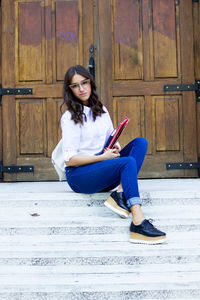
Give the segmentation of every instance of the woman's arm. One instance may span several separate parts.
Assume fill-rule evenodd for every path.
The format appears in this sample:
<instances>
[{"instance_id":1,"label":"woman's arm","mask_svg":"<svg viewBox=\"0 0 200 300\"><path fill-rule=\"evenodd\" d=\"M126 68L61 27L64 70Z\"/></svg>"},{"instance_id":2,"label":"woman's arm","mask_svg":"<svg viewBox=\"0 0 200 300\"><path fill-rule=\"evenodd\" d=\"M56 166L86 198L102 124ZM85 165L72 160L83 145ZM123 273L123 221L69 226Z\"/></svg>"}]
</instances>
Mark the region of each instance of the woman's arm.
<instances>
[{"instance_id":1,"label":"woman's arm","mask_svg":"<svg viewBox=\"0 0 200 300\"><path fill-rule=\"evenodd\" d=\"M84 165L93 163L98 162L105 160L112 159L119 157L120 155L118 151L115 150L117 149L107 149L103 154L91 156L85 155L75 155L70 158L69 161L68 161L64 163L68 166L76 167Z\"/></svg>"}]
</instances>

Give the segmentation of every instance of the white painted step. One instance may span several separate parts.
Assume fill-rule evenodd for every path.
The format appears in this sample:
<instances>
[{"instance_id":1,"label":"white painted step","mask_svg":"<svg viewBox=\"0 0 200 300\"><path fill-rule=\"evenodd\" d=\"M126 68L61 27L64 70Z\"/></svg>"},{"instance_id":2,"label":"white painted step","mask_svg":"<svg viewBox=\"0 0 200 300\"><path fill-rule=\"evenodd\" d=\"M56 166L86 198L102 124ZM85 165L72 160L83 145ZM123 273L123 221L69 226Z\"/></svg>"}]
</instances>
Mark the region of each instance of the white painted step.
<instances>
[{"instance_id":1,"label":"white painted step","mask_svg":"<svg viewBox=\"0 0 200 300\"><path fill-rule=\"evenodd\" d=\"M60 242L55 242L53 241L49 242L45 242L37 241L33 240L32 242L28 243L25 241L20 243L20 242L13 243L11 242L5 242L0 245L0 252L4 252L8 253L14 251L19 252L21 251L25 253L30 252L34 252L38 251L43 252L55 251L53 252L62 251L73 251L77 249L81 249L81 251L100 251L98 250L106 251L111 250L114 246L115 250L121 251L125 246L125 249L130 251L131 255L133 255L131 251L135 251L135 249L144 249L148 251L153 251L164 248L166 250L172 250L176 251L179 249L187 249L191 254L194 249L200 249L200 240L193 240L191 243L186 240L178 241L172 241L167 243L163 245L157 245L155 249L155 245L142 245L132 244L128 242L115 242L113 246L113 242L108 242L104 243L100 242L82 242L78 247L76 243Z\"/></svg>"},{"instance_id":2,"label":"white painted step","mask_svg":"<svg viewBox=\"0 0 200 300\"><path fill-rule=\"evenodd\" d=\"M122 219L117 216L113 214L112 216L106 217L102 216L86 218L87 217L79 217L75 219L73 218L67 217L61 220L58 218L42 219L38 217L32 217L28 220L20 219L9 219L0 221L0 235L8 234L16 235L21 234L28 234L32 231L32 235L38 234L38 229L40 232L40 234L62 234L62 230L66 233L69 227L73 232L73 228L97 228L101 226L103 228L107 227L114 228L120 228L124 233L124 228L129 228L131 221L131 216L127 219ZM186 218L182 219L181 217L172 219L167 216L161 219L155 216L154 218L153 224L158 227L166 228L170 227L170 231L174 230L179 231L185 231L184 228L194 232L196 227L199 231L200 219L198 218Z\"/></svg>"},{"instance_id":3,"label":"white painted step","mask_svg":"<svg viewBox=\"0 0 200 300\"><path fill-rule=\"evenodd\" d=\"M184 294L184 299L181 295L184 293L179 290L163 290L155 291L157 290L142 291L144 292L138 291L125 291L121 292L119 291L113 292L115 291L109 292L80 292L71 290L69 293L55 292L48 293L44 292L38 292L28 293L30 292L15 294L17 293L7 293L7 291L4 293L0 293L1 300L59 300L78 300L82 299L93 300L128 300L143 299L148 300L173 299L167 297L166 295L170 295L174 299L183 300L187 299L199 299L199 295L198 290L186 290Z\"/></svg>"},{"instance_id":4,"label":"white painted step","mask_svg":"<svg viewBox=\"0 0 200 300\"><path fill-rule=\"evenodd\" d=\"M66 292L31 292L33 293L28 292L22 293L23 292L15 293L16 292L11 293L7 292L7 288L4 293L0 293L1 300L59 300L87 300L128 300L143 299L148 300L173 299L181 300L190 299L199 299L199 292L195 289L191 289L185 290L184 294L184 298L182 297L183 293L183 290L165 290L167 289L161 290L147 290L143 291L137 290L114 291L100 292L96 291L84 292L79 292L78 289L73 288L70 292L64 293ZM170 298L166 297L169 295Z\"/></svg>"},{"instance_id":5,"label":"white painted step","mask_svg":"<svg viewBox=\"0 0 200 300\"><path fill-rule=\"evenodd\" d=\"M1 235L1 242L14 242L21 243L25 242L29 243L34 242L39 242L43 243L50 242L62 243L69 242L75 243L79 242L89 242L87 243L94 242L121 242L128 241L128 236L129 230L127 227L127 232L124 232L124 234L100 234L102 233L96 234L86 234L76 235L72 234L64 235L38 235L34 236L20 235L13 235L15 236L7 235ZM194 241L200 241L200 236L199 231L193 231L191 232L184 231L180 232L167 232L168 241L168 245L175 242L180 242L184 241L190 243Z\"/></svg>"},{"instance_id":6,"label":"white painted step","mask_svg":"<svg viewBox=\"0 0 200 300\"><path fill-rule=\"evenodd\" d=\"M126 273L124 274L131 273L136 273L138 272L147 274L151 274L151 272L155 273L168 272L199 272L200 268L200 263L190 263L186 264L148 264L122 265L81 265L45 266L23 266L19 265L5 266L1 266L0 270L0 274L47 274L45 275L52 274L106 274L117 273L115 274L121 273L119 274Z\"/></svg>"},{"instance_id":7,"label":"white painted step","mask_svg":"<svg viewBox=\"0 0 200 300\"><path fill-rule=\"evenodd\" d=\"M25 222L21 221L21 226L14 222L11 224L6 223L4 226L0 225L0 235L30 235L34 236L39 235L58 235L79 234L77 235L86 234L119 234L128 233L131 221L129 220L124 221L123 223L119 221L113 222L108 222L108 221L104 224L99 220L94 221L93 223L89 222L86 219L81 222L80 221L74 222L66 222L60 226L56 224L49 225L40 224L40 222L33 222L31 225L30 223L26 226ZM192 232L200 231L200 225L199 220L196 222L192 219L181 222L177 220L161 220L157 219L159 220L155 220L154 225L164 232L176 232L189 231L192 235Z\"/></svg>"},{"instance_id":8,"label":"white painted step","mask_svg":"<svg viewBox=\"0 0 200 300\"><path fill-rule=\"evenodd\" d=\"M63 204L68 205L83 206L87 203L100 205L107 199L110 193L83 194L78 193L70 192L48 193L50 192L42 193L33 192L31 193L24 193L20 192L16 193L0 193L0 206L9 206L9 204L19 206L24 205L26 206L31 204L34 205L45 205L50 204L53 206L57 204L59 205ZM194 204L192 203L198 204L200 199L200 192L192 191L161 191L157 191L147 192L141 192L141 197L144 205L152 205L155 201L155 204L160 205L165 205L171 203Z\"/></svg>"},{"instance_id":9,"label":"white painted step","mask_svg":"<svg viewBox=\"0 0 200 300\"><path fill-rule=\"evenodd\" d=\"M3 285L10 286L14 285L17 286L31 286L35 285L39 287L40 286L45 288L47 285L52 286L56 286L57 290L61 287L67 288L71 288L71 286L78 286L83 289L87 286L91 290L90 285L97 286L104 286L116 285L128 285L132 286L131 288L140 286L141 289L147 289L146 285L161 285L166 284L172 288L179 283L179 288L185 288L185 284L187 289L190 287L195 288L199 288L200 271L178 272L180 271L168 272L151 272L151 276L147 273L133 272L129 272L128 267L127 268L127 273L118 273L96 274L55 274L0 274L0 284L1 288Z\"/></svg>"},{"instance_id":10,"label":"white painted step","mask_svg":"<svg viewBox=\"0 0 200 300\"><path fill-rule=\"evenodd\" d=\"M163 247L155 248L145 248L133 247L132 249L128 249L121 244L122 249L117 249L113 246L109 249L105 250L104 247L97 249L97 247L92 249L82 249L81 245L77 246L68 250L60 250L56 249L56 251L52 250L46 250L33 249L30 251L23 251L23 246L20 251L16 251L14 247L8 251L0 250L0 259L5 258L34 258L38 257L43 258L55 258L55 254L60 258L86 258L84 257L90 258L99 257L97 258L106 257L116 257L114 258L126 257L130 258L137 257L142 257L140 258L149 257L156 257L165 258L165 256L170 257L181 255L184 256L188 256L188 259L192 259L194 257L200 261L200 247L195 249L188 247L185 248L171 249ZM192 249L192 252L189 257L188 254L188 250ZM195 261L198 263L199 261Z\"/></svg>"},{"instance_id":11,"label":"white painted step","mask_svg":"<svg viewBox=\"0 0 200 300\"><path fill-rule=\"evenodd\" d=\"M0 216L1 222L8 219L17 220L22 218L26 220L32 219L34 214L38 214L41 219L47 219L56 218L63 219L67 217L78 218L79 216L90 217L104 216L105 218L108 216L116 216L110 210L105 207L98 207L98 209L95 207L83 207L79 208L69 207L64 207L46 207L24 208L22 207L18 208L14 208L10 209L9 207L2 207L0 211ZM154 218L155 215L160 218L164 218L169 217L173 219L180 218L184 218L188 219L193 218L199 218L200 214L200 205L185 205L183 206L164 206L164 210L162 206L144 207L143 206L143 210L147 218Z\"/></svg>"},{"instance_id":12,"label":"white painted step","mask_svg":"<svg viewBox=\"0 0 200 300\"><path fill-rule=\"evenodd\" d=\"M67 293L72 292L79 294L81 292L98 292L102 293L107 292L111 293L115 292L140 291L142 292L154 290L164 292L162 291L177 290L181 291L184 296L188 289L192 297L193 290L195 291L200 295L199 290L199 281L194 279L196 274L189 276L186 274L177 278L174 276L166 276L158 280L158 277L154 278L150 281L146 281L143 277L135 281L139 276L133 276L131 281L127 282L128 279L126 275L124 279L121 275L115 276L113 274L109 277L111 278L107 277L102 280L94 276L88 277L84 275L84 281L81 281L80 278L75 278L68 283L69 276L67 277L61 276L58 278L49 278L44 276L34 277L26 278L28 279L19 278L20 282L19 282L17 277L12 279L17 283L7 283L8 277L0 278L1 292L16 292L20 293L25 292L45 292L49 293L56 292L63 292ZM22 280L24 281L24 285L22 284ZM30 279L30 285L28 282ZM91 281L89 280L94 279Z\"/></svg>"}]
</instances>

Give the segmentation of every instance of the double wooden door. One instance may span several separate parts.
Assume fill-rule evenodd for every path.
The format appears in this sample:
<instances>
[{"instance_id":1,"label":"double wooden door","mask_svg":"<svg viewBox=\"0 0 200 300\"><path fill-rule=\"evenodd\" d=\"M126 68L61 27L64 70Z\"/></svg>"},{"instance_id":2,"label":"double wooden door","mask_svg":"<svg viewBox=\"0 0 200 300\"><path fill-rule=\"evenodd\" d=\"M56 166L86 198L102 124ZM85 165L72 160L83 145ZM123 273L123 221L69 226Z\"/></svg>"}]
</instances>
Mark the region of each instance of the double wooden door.
<instances>
[{"instance_id":1,"label":"double wooden door","mask_svg":"<svg viewBox=\"0 0 200 300\"><path fill-rule=\"evenodd\" d=\"M163 89L164 85L194 83L195 75L199 74L199 65L194 63L194 58L198 59L198 52L194 46L193 34L198 25L194 20L195 10L199 4L186 0L179 1L139 0L2 0L2 82L3 88L32 88L33 95L9 95L3 96L0 120L2 124L3 165L34 165L34 172L26 173L4 173L4 180L10 181L23 180L53 180L57 178L50 160L51 153L60 137L59 118L62 99L63 77L68 67L75 64L88 65L90 55L93 55L95 62L95 75L101 100L109 110L115 125L126 115L131 120L120 141L123 145L133 138L139 136L147 137L149 143L148 153L140 176L145 178L160 177L196 177L197 171L193 170L182 170L166 171L166 162L197 161L197 130L198 124L196 116L199 112L195 97L195 92L178 92L166 93ZM94 53L90 53L88 48L94 44Z\"/></svg>"}]
</instances>

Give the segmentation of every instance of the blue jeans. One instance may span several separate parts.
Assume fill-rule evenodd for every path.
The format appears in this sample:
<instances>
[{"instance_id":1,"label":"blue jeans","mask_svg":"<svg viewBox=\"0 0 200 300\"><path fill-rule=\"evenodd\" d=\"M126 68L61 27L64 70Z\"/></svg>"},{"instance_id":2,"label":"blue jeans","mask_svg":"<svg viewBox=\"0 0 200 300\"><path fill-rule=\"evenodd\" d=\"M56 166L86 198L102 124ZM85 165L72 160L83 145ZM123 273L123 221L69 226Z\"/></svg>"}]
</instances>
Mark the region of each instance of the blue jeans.
<instances>
[{"instance_id":1,"label":"blue jeans","mask_svg":"<svg viewBox=\"0 0 200 300\"><path fill-rule=\"evenodd\" d=\"M120 157L86 165L78 167L66 167L66 175L67 181L72 190L79 193L84 193L89 194L99 192L105 190L109 190L113 189L118 186L121 182L125 197L129 208L133 205L137 204L141 205L141 201L139 193L138 186L137 176L144 160L146 154L147 148L148 143L146 139L141 137L133 140L120 151Z\"/></svg>"}]
</instances>

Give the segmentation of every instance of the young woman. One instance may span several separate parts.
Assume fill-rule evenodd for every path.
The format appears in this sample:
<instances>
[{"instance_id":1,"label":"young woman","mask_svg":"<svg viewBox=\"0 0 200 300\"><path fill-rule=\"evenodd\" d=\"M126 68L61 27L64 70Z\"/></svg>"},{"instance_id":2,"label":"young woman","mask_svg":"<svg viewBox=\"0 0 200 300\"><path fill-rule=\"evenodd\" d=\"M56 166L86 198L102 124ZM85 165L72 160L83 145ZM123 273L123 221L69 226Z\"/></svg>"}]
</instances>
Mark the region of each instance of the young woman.
<instances>
[{"instance_id":1,"label":"young woman","mask_svg":"<svg viewBox=\"0 0 200 300\"><path fill-rule=\"evenodd\" d=\"M96 85L90 73L82 66L77 65L70 68L66 73L64 81L64 100L63 104L67 106L67 111L63 114L61 120L63 153L66 166L66 175L67 181L72 190L79 193L94 193L117 188L117 190L111 193L109 197L104 204L110 209L125 219L131 211L133 218L130 228L130 241L137 243L150 243L155 244L164 242L166 239L166 234L153 226L144 216L141 207L141 201L138 189L137 175L142 165L147 149L147 140L143 138L137 138L130 142L126 147L121 150L118 142L113 149L107 149L101 154L96 154L102 151L106 141L109 137L113 130L113 125L106 107L102 105L96 93Z\"/></svg>"}]
</instances>

